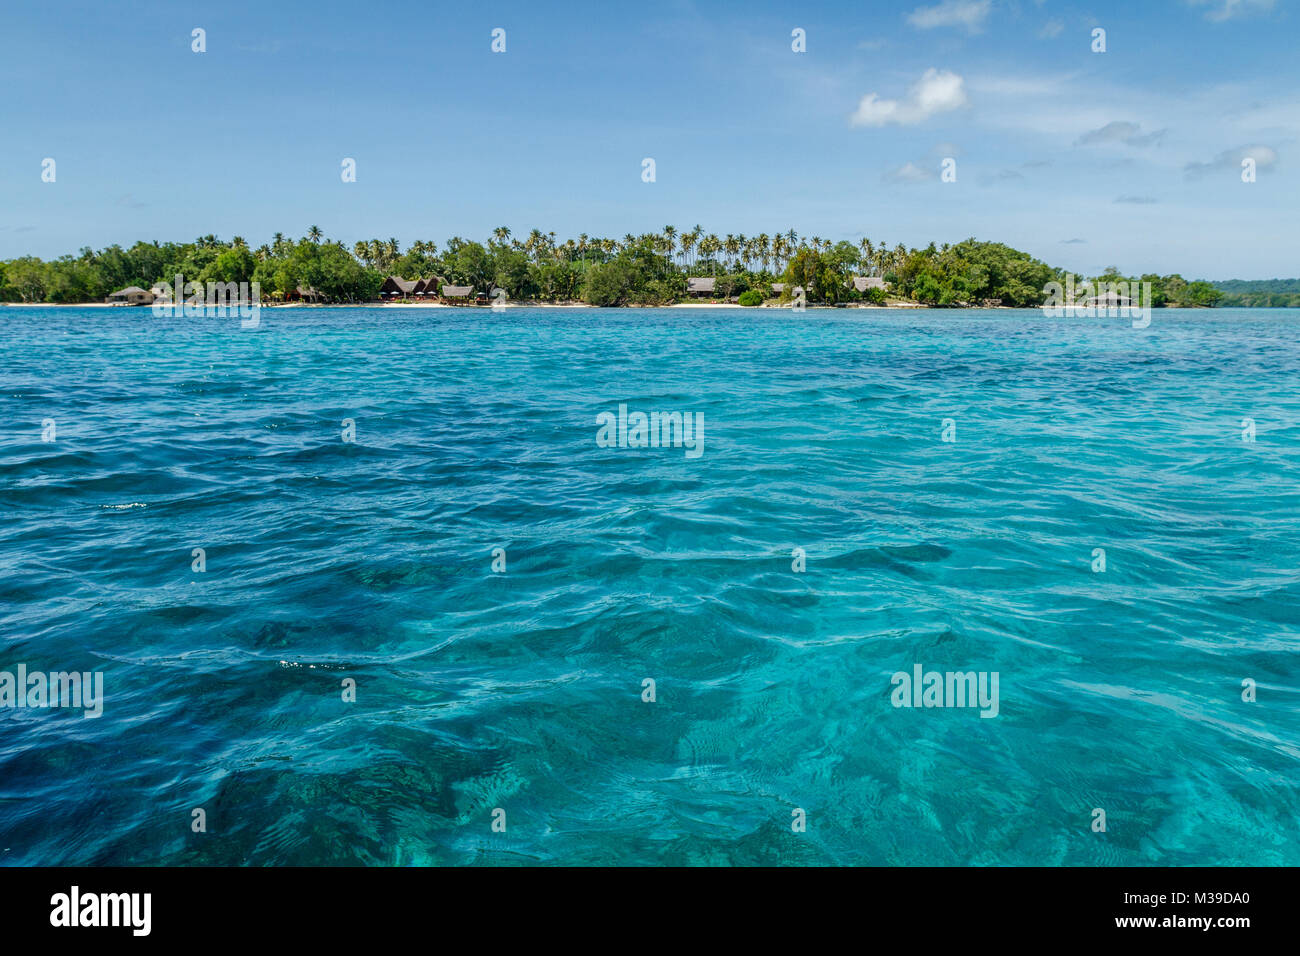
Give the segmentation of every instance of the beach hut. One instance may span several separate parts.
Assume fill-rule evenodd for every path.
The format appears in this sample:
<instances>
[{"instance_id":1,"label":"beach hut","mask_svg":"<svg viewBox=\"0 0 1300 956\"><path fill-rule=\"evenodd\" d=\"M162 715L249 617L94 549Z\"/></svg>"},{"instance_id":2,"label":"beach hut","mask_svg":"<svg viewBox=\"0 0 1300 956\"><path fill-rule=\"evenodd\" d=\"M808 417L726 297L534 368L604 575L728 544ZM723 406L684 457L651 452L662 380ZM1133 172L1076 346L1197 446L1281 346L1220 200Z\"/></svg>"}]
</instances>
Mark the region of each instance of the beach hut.
<instances>
[{"instance_id":1,"label":"beach hut","mask_svg":"<svg viewBox=\"0 0 1300 956\"><path fill-rule=\"evenodd\" d=\"M406 298L413 294L417 285L420 280L408 280L395 276L388 276L381 287L380 292L381 297L400 298Z\"/></svg>"},{"instance_id":2,"label":"beach hut","mask_svg":"<svg viewBox=\"0 0 1300 956\"><path fill-rule=\"evenodd\" d=\"M114 304L121 304L133 306L142 306L152 304L155 298L154 294L137 286L129 286L108 295L107 301Z\"/></svg>"},{"instance_id":3,"label":"beach hut","mask_svg":"<svg viewBox=\"0 0 1300 956\"><path fill-rule=\"evenodd\" d=\"M299 285L296 289L296 293L297 297L300 301L316 303L323 302L324 298L323 294L311 287L306 287Z\"/></svg>"},{"instance_id":4,"label":"beach hut","mask_svg":"<svg viewBox=\"0 0 1300 956\"><path fill-rule=\"evenodd\" d=\"M884 278L874 276L868 277L855 276L851 279L853 288L860 293L864 293L870 289L878 289L883 290L887 287Z\"/></svg>"},{"instance_id":5,"label":"beach hut","mask_svg":"<svg viewBox=\"0 0 1300 956\"><path fill-rule=\"evenodd\" d=\"M1087 308L1106 309L1132 308L1132 300L1127 296L1120 294L1117 290L1110 289L1101 294L1087 298L1085 302Z\"/></svg>"},{"instance_id":6,"label":"beach hut","mask_svg":"<svg viewBox=\"0 0 1300 956\"><path fill-rule=\"evenodd\" d=\"M430 297L437 297L440 289L444 281L443 277L435 277L417 280L413 292L415 296L419 298Z\"/></svg>"},{"instance_id":7,"label":"beach hut","mask_svg":"<svg viewBox=\"0 0 1300 956\"><path fill-rule=\"evenodd\" d=\"M470 300L473 296L475 290L470 286L462 286L446 284L441 286L441 295L444 300L463 302Z\"/></svg>"},{"instance_id":8,"label":"beach hut","mask_svg":"<svg viewBox=\"0 0 1300 956\"><path fill-rule=\"evenodd\" d=\"M772 293L778 296L783 293L785 287L785 283L771 283L771 289Z\"/></svg>"},{"instance_id":9,"label":"beach hut","mask_svg":"<svg viewBox=\"0 0 1300 956\"><path fill-rule=\"evenodd\" d=\"M687 280L687 295L713 296L715 294L716 280L715 278L692 277Z\"/></svg>"}]
</instances>

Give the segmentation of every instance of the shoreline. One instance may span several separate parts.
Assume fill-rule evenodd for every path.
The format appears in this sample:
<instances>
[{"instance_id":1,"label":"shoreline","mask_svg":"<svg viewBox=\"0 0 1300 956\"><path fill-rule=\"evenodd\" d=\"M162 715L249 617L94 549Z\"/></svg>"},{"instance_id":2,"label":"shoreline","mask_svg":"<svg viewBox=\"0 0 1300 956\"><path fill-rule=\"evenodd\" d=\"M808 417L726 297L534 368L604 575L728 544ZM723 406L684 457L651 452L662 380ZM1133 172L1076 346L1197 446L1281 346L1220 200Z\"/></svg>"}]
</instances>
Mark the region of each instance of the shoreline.
<instances>
[{"instance_id":1,"label":"shoreline","mask_svg":"<svg viewBox=\"0 0 1300 956\"><path fill-rule=\"evenodd\" d=\"M516 308L555 309L630 309L653 308L697 309L778 310L793 310L792 305L766 302L756 306L743 306L736 303L684 302L658 306L654 305L632 304L617 306L596 306L581 302L548 303L521 301L509 301L500 305L453 304L430 302L303 303L261 303L259 309L297 308L302 309L436 309L486 311ZM999 311L1016 311L1018 307L1006 306L939 306L903 301L892 301L882 305L853 302L834 305L807 303L805 309L829 310L866 309L882 310L917 309ZM57 308L88 308L133 310L150 310L153 306L95 302L67 303L46 303L0 302L0 308L52 309ZM1035 310L1041 307L1031 306L1024 309Z\"/></svg>"}]
</instances>

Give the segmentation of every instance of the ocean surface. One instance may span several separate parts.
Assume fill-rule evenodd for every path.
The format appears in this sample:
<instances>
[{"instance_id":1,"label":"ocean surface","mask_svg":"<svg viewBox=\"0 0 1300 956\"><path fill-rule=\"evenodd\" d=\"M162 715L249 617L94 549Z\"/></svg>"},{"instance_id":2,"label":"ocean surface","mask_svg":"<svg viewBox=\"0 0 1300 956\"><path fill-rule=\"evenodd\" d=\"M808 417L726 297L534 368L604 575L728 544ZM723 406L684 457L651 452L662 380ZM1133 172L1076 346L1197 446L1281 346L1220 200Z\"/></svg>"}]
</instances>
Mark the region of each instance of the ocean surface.
<instances>
[{"instance_id":1,"label":"ocean surface","mask_svg":"<svg viewBox=\"0 0 1300 956\"><path fill-rule=\"evenodd\" d=\"M1282 310L1156 311L1146 330L1120 318L1047 318L1035 311L273 309L251 330L234 318L155 319L148 309L0 309L0 670L102 672L103 716L68 708L0 707L0 862L6 864L731 865L1300 865L1300 315ZM892 674L925 671L999 674L997 716L969 707L896 707ZM598 415L640 411L702 414L703 452L598 442Z\"/></svg>"}]
</instances>

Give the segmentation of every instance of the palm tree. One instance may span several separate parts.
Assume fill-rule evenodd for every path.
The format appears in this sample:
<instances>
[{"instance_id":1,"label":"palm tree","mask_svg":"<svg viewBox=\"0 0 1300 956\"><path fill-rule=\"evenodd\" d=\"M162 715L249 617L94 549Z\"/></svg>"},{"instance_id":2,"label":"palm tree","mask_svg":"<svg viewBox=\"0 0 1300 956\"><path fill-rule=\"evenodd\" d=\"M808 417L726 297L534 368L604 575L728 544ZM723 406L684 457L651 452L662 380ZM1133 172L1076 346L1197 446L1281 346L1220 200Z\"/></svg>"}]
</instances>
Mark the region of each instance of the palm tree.
<instances>
[{"instance_id":1,"label":"palm tree","mask_svg":"<svg viewBox=\"0 0 1300 956\"><path fill-rule=\"evenodd\" d=\"M354 255L357 259L363 261L368 267L371 263L369 252L369 245L364 241L358 241L354 244L353 251Z\"/></svg>"},{"instance_id":2,"label":"palm tree","mask_svg":"<svg viewBox=\"0 0 1300 956\"><path fill-rule=\"evenodd\" d=\"M307 238L309 239L314 243L319 243L323 237L323 232L318 226L313 225L308 229Z\"/></svg>"},{"instance_id":3,"label":"palm tree","mask_svg":"<svg viewBox=\"0 0 1300 956\"><path fill-rule=\"evenodd\" d=\"M400 257L400 245L397 239L390 237L384 244L385 251L391 263Z\"/></svg>"},{"instance_id":4,"label":"palm tree","mask_svg":"<svg viewBox=\"0 0 1300 956\"><path fill-rule=\"evenodd\" d=\"M695 247L697 237L695 233L688 231L681 236L680 244L683 266L686 266L687 260L693 251Z\"/></svg>"},{"instance_id":5,"label":"palm tree","mask_svg":"<svg viewBox=\"0 0 1300 956\"><path fill-rule=\"evenodd\" d=\"M540 255L543 238L542 234L539 229L534 228L530 232L528 237L524 244L525 251L532 257L535 263L540 263Z\"/></svg>"},{"instance_id":6,"label":"palm tree","mask_svg":"<svg viewBox=\"0 0 1300 956\"><path fill-rule=\"evenodd\" d=\"M697 254L699 253L699 243L703 232L702 225L696 224L691 231L691 240ZM693 257L692 264L696 261Z\"/></svg>"},{"instance_id":7,"label":"palm tree","mask_svg":"<svg viewBox=\"0 0 1300 956\"><path fill-rule=\"evenodd\" d=\"M700 252L708 258L712 259L711 265L711 273L716 275L716 259L712 258L724 247L722 241L714 234L710 234L700 241L699 246Z\"/></svg>"},{"instance_id":8,"label":"palm tree","mask_svg":"<svg viewBox=\"0 0 1300 956\"><path fill-rule=\"evenodd\" d=\"M247 242L243 237L239 236L233 237L231 242L232 248L247 248Z\"/></svg>"},{"instance_id":9,"label":"palm tree","mask_svg":"<svg viewBox=\"0 0 1300 956\"><path fill-rule=\"evenodd\" d=\"M676 247L676 239L677 231L675 227L671 225L666 225L663 229L663 235L668 257L671 261Z\"/></svg>"},{"instance_id":10,"label":"palm tree","mask_svg":"<svg viewBox=\"0 0 1300 956\"><path fill-rule=\"evenodd\" d=\"M509 238L512 231L508 227L502 226L493 230L493 235L498 243L504 245Z\"/></svg>"},{"instance_id":11,"label":"palm tree","mask_svg":"<svg viewBox=\"0 0 1300 956\"><path fill-rule=\"evenodd\" d=\"M866 263L869 270L872 266L874 251L872 243L869 238L863 237L859 243L859 248L861 252L862 262Z\"/></svg>"},{"instance_id":12,"label":"palm tree","mask_svg":"<svg viewBox=\"0 0 1300 956\"><path fill-rule=\"evenodd\" d=\"M276 255L280 255L284 242L284 234L281 232L277 232L273 235L272 250Z\"/></svg>"}]
</instances>

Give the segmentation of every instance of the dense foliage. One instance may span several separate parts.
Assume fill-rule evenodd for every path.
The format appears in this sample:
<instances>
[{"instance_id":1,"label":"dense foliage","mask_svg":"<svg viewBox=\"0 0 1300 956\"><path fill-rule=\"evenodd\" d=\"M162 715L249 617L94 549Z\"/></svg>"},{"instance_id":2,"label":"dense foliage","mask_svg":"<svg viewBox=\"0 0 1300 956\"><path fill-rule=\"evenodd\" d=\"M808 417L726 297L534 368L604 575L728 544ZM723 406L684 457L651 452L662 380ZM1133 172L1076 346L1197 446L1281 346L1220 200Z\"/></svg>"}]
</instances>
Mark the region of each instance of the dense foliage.
<instances>
[{"instance_id":1,"label":"dense foliage","mask_svg":"<svg viewBox=\"0 0 1300 956\"><path fill-rule=\"evenodd\" d=\"M534 230L522 241L502 226L484 243L453 237L443 245L419 240L403 251L396 239L359 241L349 250L314 227L296 242L277 233L269 243L252 250L241 236L224 243L211 234L187 243L138 242L126 250L116 244L97 252L87 248L48 262L28 256L0 263L0 301L67 303L102 301L109 293L133 285L147 288L181 274L186 281L259 282L264 301L291 299L306 290L328 302L375 301L386 276L437 278L484 293L500 287L511 300L552 302L582 300L595 305L667 304L687 299L687 277L714 277L716 290L706 300L743 300L744 305L800 297L811 304L884 303L892 298L939 306L998 304L1021 307L1042 304L1048 281L1064 281L1064 273L1008 245L972 240L917 249L863 239L856 243L799 237L795 231L753 237L705 234L699 225L683 233L668 225L662 232L612 239L581 236L560 243L553 234ZM1173 276L1149 275L1127 281L1152 281L1154 305L1213 306L1225 297L1218 287ZM1300 288L1232 290L1226 302L1245 296L1300 297ZM889 286L859 292L850 280L858 275L882 276ZM1125 278L1112 268L1094 281L1116 281ZM778 297L771 284L785 283Z\"/></svg>"},{"instance_id":2,"label":"dense foliage","mask_svg":"<svg viewBox=\"0 0 1300 956\"><path fill-rule=\"evenodd\" d=\"M1300 279L1272 279L1268 280L1231 280L1213 283L1214 287L1223 294L1218 304L1227 307L1245 307L1300 308Z\"/></svg>"}]
</instances>

